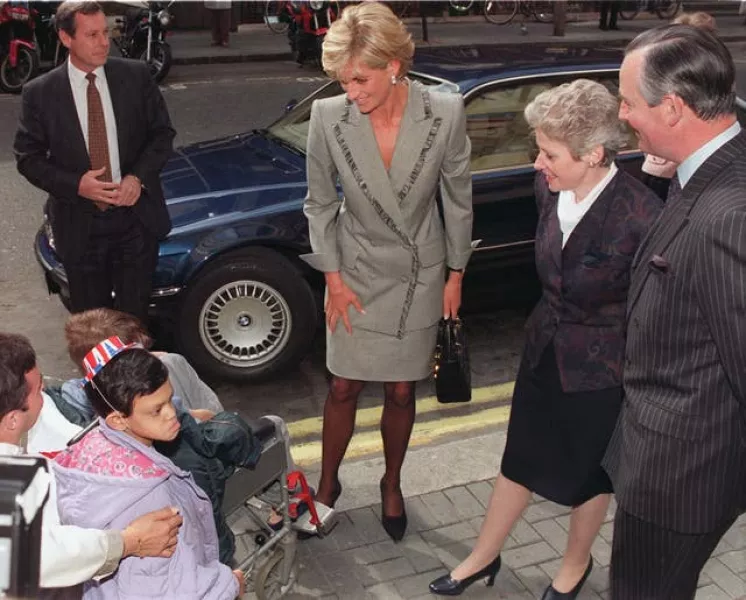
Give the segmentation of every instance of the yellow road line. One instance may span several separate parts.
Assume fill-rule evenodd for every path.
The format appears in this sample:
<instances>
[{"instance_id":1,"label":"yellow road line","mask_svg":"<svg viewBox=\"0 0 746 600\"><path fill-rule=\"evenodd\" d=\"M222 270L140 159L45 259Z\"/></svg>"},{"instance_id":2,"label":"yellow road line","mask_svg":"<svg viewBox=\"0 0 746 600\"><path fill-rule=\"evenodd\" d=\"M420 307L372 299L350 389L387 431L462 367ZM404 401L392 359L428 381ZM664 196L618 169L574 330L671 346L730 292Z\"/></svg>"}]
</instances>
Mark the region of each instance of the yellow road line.
<instances>
[{"instance_id":1,"label":"yellow road line","mask_svg":"<svg viewBox=\"0 0 746 600\"><path fill-rule=\"evenodd\" d=\"M509 400L512 395L515 382L512 382L472 389L472 405L484 404L489 402ZM292 439L299 439L321 432L322 417L314 417L292 422L287 424ZM382 406L377 406L358 410L356 416L356 428L375 426L381 421ZM461 404L440 404L435 397L427 397L417 401L417 411L419 415L437 410L452 410L465 405Z\"/></svg>"},{"instance_id":2,"label":"yellow road line","mask_svg":"<svg viewBox=\"0 0 746 600\"><path fill-rule=\"evenodd\" d=\"M415 423L410 442L410 446L423 445L445 435L491 427L507 423L510 412L510 406L500 406L487 409L471 414ZM353 436L345 457L352 458L372 454L381 450L381 439L379 431L368 431ZM321 456L321 441L315 441L306 443L292 444L291 451L295 462L302 466L318 462Z\"/></svg>"}]
</instances>

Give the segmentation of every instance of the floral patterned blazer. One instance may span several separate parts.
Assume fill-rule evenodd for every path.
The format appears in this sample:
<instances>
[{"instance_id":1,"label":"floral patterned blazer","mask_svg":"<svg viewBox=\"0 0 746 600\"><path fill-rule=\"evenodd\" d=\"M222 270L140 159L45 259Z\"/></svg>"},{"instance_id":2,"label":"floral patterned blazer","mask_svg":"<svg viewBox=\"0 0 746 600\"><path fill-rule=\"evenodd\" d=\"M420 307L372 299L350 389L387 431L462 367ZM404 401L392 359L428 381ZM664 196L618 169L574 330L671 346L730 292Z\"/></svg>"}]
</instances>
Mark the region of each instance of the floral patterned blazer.
<instances>
[{"instance_id":1,"label":"floral patterned blazer","mask_svg":"<svg viewBox=\"0 0 746 600\"><path fill-rule=\"evenodd\" d=\"M543 295L529 318L526 326L527 340L524 354L530 366L536 367L547 344L553 342L563 391L570 392L597 390L621 385L625 340L625 320L632 262L641 242L662 208L662 202L652 191L620 168L573 231L563 249L561 231L557 213L558 194L550 191L542 175L538 173L535 182L535 192L539 215L535 245L536 264Z\"/></svg>"}]
</instances>

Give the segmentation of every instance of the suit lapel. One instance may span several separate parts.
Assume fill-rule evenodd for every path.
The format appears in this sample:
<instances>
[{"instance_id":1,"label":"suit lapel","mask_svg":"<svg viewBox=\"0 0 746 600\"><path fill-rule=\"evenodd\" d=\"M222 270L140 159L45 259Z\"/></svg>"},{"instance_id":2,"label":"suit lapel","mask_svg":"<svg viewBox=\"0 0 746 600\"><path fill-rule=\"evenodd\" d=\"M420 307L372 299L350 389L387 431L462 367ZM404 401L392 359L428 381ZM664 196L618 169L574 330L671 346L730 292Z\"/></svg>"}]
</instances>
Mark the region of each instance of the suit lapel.
<instances>
[{"instance_id":1,"label":"suit lapel","mask_svg":"<svg viewBox=\"0 0 746 600\"><path fill-rule=\"evenodd\" d=\"M104 68L109 92L109 96L111 101L115 118L117 131L117 143L121 165L126 150L125 143L128 138L126 129L124 127L125 119L123 115L124 109L123 103L127 100L126 89L127 91L126 82L118 76L116 66L108 60Z\"/></svg>"},{"instance_id":2,"label":"suit lapel","mask_svg":"<svg viewBox=\"0 0 746 600\"><path fill-rule=\"evenodd\" d=\"M418 83L410 82L408 100L398 134L390 169L386 171L368 115L362 114L354 103L348 101L341 119L334 127L334 134L347 162L357 181L369 201L373 198L391 219L403 229L406 225L401 209L401 202L407 195L418 178L441 124L441 118L434 119L427 92Z\"/></svg>"},{"instance_id":3,"label":"suit lapel","mask_svg":"<svg viewBox=\"0 0 746 600\"><path fill-rule=\"evenodd\" d=\"M75 154L76 161L83 165L91 165L84 137L73 95L68 72L68 65L65 61L50 74L55 78L55 86L57 90L58 107L63 118L58 121L67 131L65 139L69 140L69 151Z\"/></svg>"},{"instance_id":4,"label":"suit lapel","mask_svg":"<svg viewBox=\"0 0 746 600\"><path fill-rule=\"evenodd\" d=\"M417 180L423 168L425 160L441 127L442 119L433 116L429 93L422 85L416 82L410 82L407 107L403 116L389 173L389 180L398 202L402 202L407 196Z\"/></svg>"},{"instance_id":5,"label":"suit lapel","mask_svg":"<svg viewBox=\"0 0 746 600\"><path fill-rule=\"evenodd\" d=\"M633 269L628 302L628 312L632 310L638 299L650 273L649 262L654 255L662 256L681 230L688 224L690 212L702 193L713 179L737 157L746 153L746 132L742 132L715 152L697 170L683 188L680 201L673 204L666 203L658 219L643 243L643 248L636 258Z\"/></svg>"},{"instance_id":6,"label":"suit lapel","mask_svg":"<svg viewBox=\"0 0 746 600\"><path fill-rule=\"evenodd\" d=\"M571 234L562 252L562 259L566 264L574 266L581 264L584 254L593 249L600 252L600 244L598 240L602 238L604 227L616 194L617 184L619 180L619 172L617 172L577 225Z\"/></svg>"}]
</instances>

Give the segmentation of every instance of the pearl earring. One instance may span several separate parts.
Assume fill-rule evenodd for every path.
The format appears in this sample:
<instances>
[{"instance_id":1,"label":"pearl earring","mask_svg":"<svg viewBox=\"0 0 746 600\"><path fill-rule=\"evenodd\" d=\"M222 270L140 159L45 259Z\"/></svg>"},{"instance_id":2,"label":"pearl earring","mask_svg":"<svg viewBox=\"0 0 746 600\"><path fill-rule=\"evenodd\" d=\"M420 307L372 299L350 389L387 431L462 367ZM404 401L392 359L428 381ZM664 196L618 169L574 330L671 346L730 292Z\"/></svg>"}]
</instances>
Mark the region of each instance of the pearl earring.
<instances>
[{"instance_id":1,"label":"pearl earring","mask_svg":"<svg viewBox=\"0 0 746 600\"><path fill-rule=\"evenodd\" d=\"M393 74L392 73L390 80L392 85L396 85L398 82L397 77Z\"/></svg>"}]
</instances>

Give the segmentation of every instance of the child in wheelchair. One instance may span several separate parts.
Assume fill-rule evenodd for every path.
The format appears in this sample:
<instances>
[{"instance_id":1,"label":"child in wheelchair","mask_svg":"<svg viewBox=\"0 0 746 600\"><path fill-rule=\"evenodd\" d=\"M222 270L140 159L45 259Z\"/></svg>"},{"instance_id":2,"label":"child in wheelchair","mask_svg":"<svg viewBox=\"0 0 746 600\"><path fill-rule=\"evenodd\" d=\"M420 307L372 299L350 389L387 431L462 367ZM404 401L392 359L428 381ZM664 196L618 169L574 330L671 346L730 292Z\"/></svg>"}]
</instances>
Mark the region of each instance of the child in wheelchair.
<instances>
[{"instance_id":1,"label":"child in wheelchair","mask_svg":"<svg viewBox=\"0 0 746 600\"><path fill-rule=\"evenodd\" d=\"M290 452L289 433L283 419L274 415L268 415L248 425L238 414L225 412L215 393L203 382L185 359L178 354L154 352L167 368L181 427L180 435L172 442L156 442L155 448L184 470L191 472L196 482L210 497L220 545L220 560L226 564L232 564L235 548L234 535L227 523L222 505L226 483L233 474L236 466L253 469L260 456L261 447L251 430L270 420L285 450L288 471L296 470ZM84 356L101 340L114 336L120 337L125 344L137 343L150 350L153 341L139 320L128 314L105 308L99 308L71 315L66 323L65 332L69 354L74 363L82 369ZM67 419L82 427L87 426L95 417L93 408L85 392L82 379L75 379L64 383L61 388L48 388L47 392ZM275 481L258 495L259 499L270 506L279 506L282 500L281 484ZM269 513L268 526L275 532L283 526L282 517L273 510ZM297 506L302 514L307 505L300 502ZM35 450L59 449L39 447Z\"/></svg>"},{"instance_id":2,"label":"child in wheelchair","mask_svg":"<svg viewBox=\"0 0 746 600\"><path fill-rule=\"evenodd\" d=\"M217 530L210 516L212 505L206 493L194 483L194 478L152 447L155 442L168 443L180 435L180 425L172 400L173 391L166 368L158 358L143 348L125 344L118 338L109 338L95 347L86 358L86 393L99 419L99 426L85 434L78 442L56 456L52 464L57 484L57 501L61 522L88 528L121 528L135 518L163 506L178 506L184 519L175 553L170 559L152 558L129 558L122 561L117 572L107 580L87 582L83 598L142 597L145 589L162 598L234 598L243 593L244 575L219 562Z\"/></svg>"}]
</instances>

